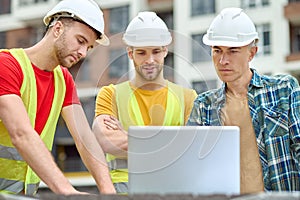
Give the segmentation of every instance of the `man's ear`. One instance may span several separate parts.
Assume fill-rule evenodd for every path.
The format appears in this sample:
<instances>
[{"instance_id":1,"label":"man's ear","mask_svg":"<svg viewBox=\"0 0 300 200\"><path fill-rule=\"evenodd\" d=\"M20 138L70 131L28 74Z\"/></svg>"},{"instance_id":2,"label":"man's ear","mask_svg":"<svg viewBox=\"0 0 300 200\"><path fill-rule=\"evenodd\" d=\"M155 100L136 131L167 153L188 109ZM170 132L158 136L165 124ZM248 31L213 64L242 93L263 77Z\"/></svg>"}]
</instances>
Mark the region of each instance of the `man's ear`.
<instances>
[{"instance_id":1,"label":"man's ear","mask_svg":"<svg viewBox=\"0 0 300 200\"><path fill-rule=\"evenodd\" d=\"M62 34L64 30L64 26L62 22L60 21L56 21L52 28L53 35L57 38L58 37Z\"/></svg>"},{"instance_id":2,"label":"man's ear","mask_svg":"<svg viewBox=\"0 0 300 200\"><path fill-rule=\"evenodd\" d=\"M258 47L256 46L254 46L250 48L250 53L249 57L248 62L252 61L252 60L256 54L258 50Z\"/></svg>"},{"instance_id":3,"label":"man's ear","mask_svg":"<svg viewBox=\"0 0 300 200\"><path fill-rule=\"evenodd\" d=\"M128 47L126 48L128 56L131 60L133 60L133 48L132 47Z\"/></svg>"},{"instance_id":4,"label":"man's ear","mask_svg":"<svg viewBox=\"0 0 300 200\"><path fill-rule=\"evenodd\" d=\"M168 48L167 47L163 47L164 49L164 56L165 58L168 54Z\"/></svg>"}]
</instances>

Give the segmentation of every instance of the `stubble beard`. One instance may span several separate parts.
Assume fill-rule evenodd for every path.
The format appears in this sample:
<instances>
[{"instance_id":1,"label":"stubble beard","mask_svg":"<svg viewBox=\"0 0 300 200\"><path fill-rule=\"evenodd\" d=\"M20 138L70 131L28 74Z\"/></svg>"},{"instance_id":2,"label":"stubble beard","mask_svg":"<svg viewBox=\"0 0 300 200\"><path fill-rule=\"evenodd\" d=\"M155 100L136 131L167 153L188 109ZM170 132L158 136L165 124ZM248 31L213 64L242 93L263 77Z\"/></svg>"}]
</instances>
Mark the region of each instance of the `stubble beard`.
<instances>
[{"instance_id":1,"label":"stubble beard","mask_svg":"<svg viewBox=\"0 0 300 200\"><path fill-rule=\"evenodd\" d=\"M145 80L148 81L153 81L157 79L162 72L163 68L163 64L150 64L155 67L154 71L155 72L149 75L146 74L146 72L142 72L146 70L144 69L142 69L148 65L145 65L137 66L135 63L136 67L136 71L139 75L141 77Z\"/></svg>"},{"instance_id":2,"label":"stubble beard","mask_svg":"<svg viewBox=\"0 0 300 200\"><path fill-rule=\"evenodd\" d=\"M71 63L66 60L68 51L66 43L66 38L64 33L63 33L60 38L56 41L56 44L54 48L56 57L58 61L58 64L64 67L66 67L68 68L75 64L76 63Z\"/></svg>"}]
</instances>

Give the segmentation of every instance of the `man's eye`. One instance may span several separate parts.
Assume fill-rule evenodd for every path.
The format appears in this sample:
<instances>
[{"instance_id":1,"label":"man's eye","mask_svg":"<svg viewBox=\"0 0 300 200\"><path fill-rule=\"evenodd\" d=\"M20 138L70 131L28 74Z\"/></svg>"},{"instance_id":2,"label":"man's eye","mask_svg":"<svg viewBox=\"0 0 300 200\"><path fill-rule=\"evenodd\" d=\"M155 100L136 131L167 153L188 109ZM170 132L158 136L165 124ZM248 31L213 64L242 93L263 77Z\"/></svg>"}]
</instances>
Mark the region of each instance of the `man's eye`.
<instances>
[{"instance_id":1,"label":"man's eye","mask_svg":"<svg viewBox=\"0 0 300 200\"><path fill-rule=\"evenodd\" d=\"M240 51L236 50L232 50L229 52L234 53L238 53Z\"/></svg>"},{"instance_id":2,"label":"man's eye","mask_svg":"<svg viewBox=\"0 0 300 200\"><path fill-rule=\"evenodd\" d=\"M83 40L79 39L78 38L78 43L81 44L85 43L84 42Z\"/></svg>"}]
</instances>

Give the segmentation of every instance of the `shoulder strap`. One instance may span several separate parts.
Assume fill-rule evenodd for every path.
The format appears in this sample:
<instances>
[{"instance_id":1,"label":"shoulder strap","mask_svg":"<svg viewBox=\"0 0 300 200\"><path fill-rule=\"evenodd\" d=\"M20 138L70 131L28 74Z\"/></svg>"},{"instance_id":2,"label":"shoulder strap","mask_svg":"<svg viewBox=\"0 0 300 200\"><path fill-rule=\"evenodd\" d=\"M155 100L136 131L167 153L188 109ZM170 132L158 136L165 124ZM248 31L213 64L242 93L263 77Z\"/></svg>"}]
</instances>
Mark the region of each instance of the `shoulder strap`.
<instances>
[{"instance_id":1,"label":"shoulder strap","mask_svg":"<svg viewBox=\"0 0 300 200\"><path fill-rule=\"evenodd\" d=\"M144 122L140 111L139 106L133 91L129 84L129 81L127 81L116 85L116 100L118 111L118 116L121 123L125 130L128 130L129 126L133 124L136 125L144 125Z\"/></svg>"},{"instance_id":2,"label":"shoulder strap","mask_svg":"<svg viewBox=\"0 0 300 200\"><path fill-rule=\"evenodd\" d=\"M164 125L184 125L184 111L185 105L184 96L184 92L182 87L173 83L168 81L168 93L167 102L166 113L164 121Z\"/></svg>"}]
</instances>

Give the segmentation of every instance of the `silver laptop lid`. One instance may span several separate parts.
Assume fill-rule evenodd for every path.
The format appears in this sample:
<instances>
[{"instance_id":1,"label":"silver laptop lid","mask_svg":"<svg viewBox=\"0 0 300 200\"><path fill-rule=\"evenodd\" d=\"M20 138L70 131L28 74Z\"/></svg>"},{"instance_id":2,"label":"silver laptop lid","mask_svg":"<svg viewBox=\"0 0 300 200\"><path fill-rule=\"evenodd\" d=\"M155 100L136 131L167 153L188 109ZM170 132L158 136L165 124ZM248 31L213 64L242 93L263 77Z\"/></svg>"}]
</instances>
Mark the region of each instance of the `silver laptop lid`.
<instances>
[{"instance_id":1,"label":"silver laptop lid","mask_svg":"<svg viewBox=\"0 0 300 200\"><path fill-rule=\"evenodd\" d=\"M128 160L129 182L129 194L146 193L151 193L166 194L172 193L211 194L239 194L240 190L240 158L239 135L239 128L232 126L130 126L128 133Z\"/></svg>"}]
</instances>

